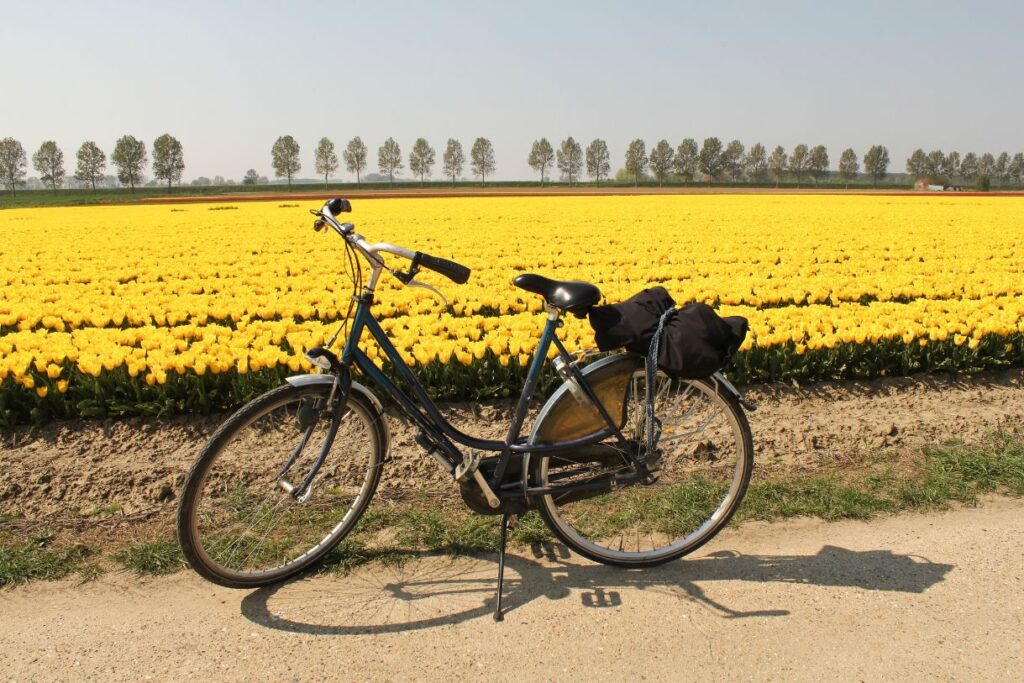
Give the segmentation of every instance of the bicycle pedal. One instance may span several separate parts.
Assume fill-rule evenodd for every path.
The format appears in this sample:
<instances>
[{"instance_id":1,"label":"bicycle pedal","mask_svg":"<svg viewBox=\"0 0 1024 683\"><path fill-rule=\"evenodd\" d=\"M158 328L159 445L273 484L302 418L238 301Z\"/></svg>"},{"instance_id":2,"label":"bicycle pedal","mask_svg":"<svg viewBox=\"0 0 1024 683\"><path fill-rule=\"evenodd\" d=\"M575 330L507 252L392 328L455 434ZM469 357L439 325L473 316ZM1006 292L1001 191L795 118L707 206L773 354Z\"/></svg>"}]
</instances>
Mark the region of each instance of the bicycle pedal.
<instances>
[{"instance_id":1,"label":"bicycle pedal","mask_svg":"<svg viewBox=\"0 0 1024 683\"><path fill-rule=\"evenodd\" d=\"M481 458L480 452L471 451L464 457L462 462L457 465L454 474L456 481L463 483L472 478L479 466Z\"/></svg>"}]
</instances>

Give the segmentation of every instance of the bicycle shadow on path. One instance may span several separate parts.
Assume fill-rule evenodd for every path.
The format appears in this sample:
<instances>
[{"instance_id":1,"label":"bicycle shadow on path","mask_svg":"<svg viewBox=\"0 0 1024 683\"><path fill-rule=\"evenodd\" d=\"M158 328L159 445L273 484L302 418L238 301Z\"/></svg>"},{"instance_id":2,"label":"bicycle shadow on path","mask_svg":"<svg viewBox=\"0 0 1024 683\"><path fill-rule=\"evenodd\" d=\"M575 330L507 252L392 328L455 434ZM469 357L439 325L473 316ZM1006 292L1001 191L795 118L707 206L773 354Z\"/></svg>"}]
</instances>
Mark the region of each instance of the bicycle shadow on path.
<instances>
[{"instance_id":1,"label":"bicycle shadow on path","mask_svg":"<svg viewBox=\"0 0 1024 683\"><path fill-rule=\"evenodd\" d=\"M955 566L886 550L857 551L826 545L813 555L748 555L733 551L721 551L652 568L628 570L596 564L571 556L566 546L548 543L530 547L533 559L510 553L506 563L505 613L515 612L541 597L559 601L578 593L583 607L614 608L623 605L622 590L654 591L698 603L724 619L789 616L787 609L736 610L712 598L701 584L729 581L758 583L775 582L919 594L942 581ZM243 598L240 611L251 622L277 630L298 633L328 635L395 633L461 623L493 613L496 583L496 558L477 556L449 556L427 553L399 565L368 565L346 576L311 576L257 590Z\"/></svg>"}]
</instances>

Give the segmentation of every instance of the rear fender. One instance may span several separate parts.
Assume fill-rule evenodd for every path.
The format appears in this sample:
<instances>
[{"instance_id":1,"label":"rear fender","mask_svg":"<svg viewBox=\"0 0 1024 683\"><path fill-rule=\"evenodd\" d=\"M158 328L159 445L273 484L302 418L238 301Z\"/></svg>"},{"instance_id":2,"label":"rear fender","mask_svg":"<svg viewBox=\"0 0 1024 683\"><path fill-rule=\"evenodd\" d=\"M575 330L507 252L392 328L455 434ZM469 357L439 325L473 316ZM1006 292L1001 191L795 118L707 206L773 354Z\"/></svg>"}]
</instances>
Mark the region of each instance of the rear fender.
<instances>
[{"instance_id":1,"label":"rear fender","mask_svg":"<svg viewBox=\"0 0 1024 683\"><path fill-rule=\"evenodd\" d=\"M731 396L742 406L748 411L752 411L756 410L756 406L750 402L744 399L740 391L726 378L719 372L715 372L710 379L717 389L721 389Z\"/></svg>"}]
</instances>

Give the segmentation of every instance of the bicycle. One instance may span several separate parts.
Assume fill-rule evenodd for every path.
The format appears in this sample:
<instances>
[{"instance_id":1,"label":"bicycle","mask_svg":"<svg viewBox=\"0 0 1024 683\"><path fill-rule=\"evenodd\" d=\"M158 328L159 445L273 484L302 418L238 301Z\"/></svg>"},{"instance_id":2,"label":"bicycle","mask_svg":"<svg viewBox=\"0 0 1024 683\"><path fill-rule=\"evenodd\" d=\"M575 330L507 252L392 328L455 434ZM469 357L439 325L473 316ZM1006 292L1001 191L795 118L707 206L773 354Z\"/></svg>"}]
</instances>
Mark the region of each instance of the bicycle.
<instances>
[{"instance_id":1,"label":"bicycle","mask_svg":"<svg viewBox=\"0 0 1024 683\"><path fill-rule=\"evenodd\" d=\"M740 393L720 372L700 380L680 380L646 370L646 357L621 351L593 361L589 354L570 354L556 335L566 313L583 317L602 297L597 287L585 282L552 280L533 274L518 275L513 284L543 297L546 320L504 441L481 439L461 432L445 419L370 311L381 274L386 271L404 285L440 291L414 278L425 267L463 285L471 271L456 262L385 243L370 244L337 216L352 209L348 200L332 199L314 213L316 231L331 229L344 239L353 295L341 329L324 345L306 353L317 372L287 378L286 383L252 400L224 422L201 451L184 482L177 518L178 536L187 561L202 577L226 587L249 588L280 582L311 567L352 532L374 495L391 443L382 401L366 386L352 379L355 371L375 385L418 430L415 441L453 477L467 506L476 513L501 515L495 619L500 621L507 535L515 518L535 509L556 537L586 558L621 567L645 567L673 560L698 549L726 525L744 497L754 463L752 437ZM563 382L544 404L527 437L521 432L551 346L557 351L552 363ZM408 394L362 351L360 339L365 331L374 339ZM385 254L409 260L406 272L386 265ZM346 329L346 342L340 357L329 349ZM360 258L368 262L371 274L364 283Z\"/></svg>"}]
</instances>

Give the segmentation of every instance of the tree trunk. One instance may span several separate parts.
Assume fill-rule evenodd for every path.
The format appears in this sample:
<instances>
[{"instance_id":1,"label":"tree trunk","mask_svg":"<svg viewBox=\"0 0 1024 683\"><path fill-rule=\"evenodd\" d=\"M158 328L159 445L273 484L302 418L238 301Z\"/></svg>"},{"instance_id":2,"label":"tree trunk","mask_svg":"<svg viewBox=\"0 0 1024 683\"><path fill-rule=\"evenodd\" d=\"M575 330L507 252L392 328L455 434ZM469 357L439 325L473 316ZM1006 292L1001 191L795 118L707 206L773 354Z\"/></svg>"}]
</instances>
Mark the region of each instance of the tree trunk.
<instances>
[{"instance_id":1,"label":"tree trunk","mask_svg":"<svg viewBox=\"0 0 1024 683\"><path fill-rule=\"evenodd\" d=\"M168 177L168 193L170 194L172 191L172 181L170 177Z\"/></svg>"}]
</instances>

